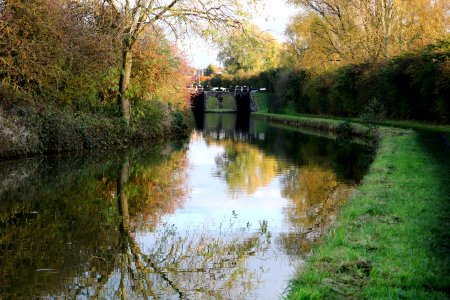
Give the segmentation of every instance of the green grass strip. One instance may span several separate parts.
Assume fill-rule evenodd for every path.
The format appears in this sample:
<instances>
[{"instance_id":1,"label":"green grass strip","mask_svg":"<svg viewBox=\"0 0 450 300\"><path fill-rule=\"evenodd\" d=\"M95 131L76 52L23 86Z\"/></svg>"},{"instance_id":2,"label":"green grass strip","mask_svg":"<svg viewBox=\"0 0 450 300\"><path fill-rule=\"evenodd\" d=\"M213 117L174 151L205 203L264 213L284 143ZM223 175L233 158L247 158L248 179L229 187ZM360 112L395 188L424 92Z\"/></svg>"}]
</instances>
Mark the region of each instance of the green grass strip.
<instances>
[{"instance_id":1,"label":"green grass strip","mask_svg":"<svg viewBox=\"0 0 450 300\"><path fill-rule=\"evenodd\" d=\"M439 127L422 124L409 124L418 130L411 130L389 127L379 127L380 135L379 148L371 168L358 189L358 193L347 202L333 227L313 249L312 255L307 260L292 283L287 299L450 299L450 149L446 135L448 131ZM318 118L320 122L328 122L323 118ZM336 120L330 120L329 124L335 124Z\"/></svg>"},{"instance_id":2,"label":"green grass strip","mask_svg":"<svg viewBox=\"0 0 450 300\"><path fill-rule=\"evenodd\" d=\"M307 128L320 130L324 131L341 133L356 136L371 136L373 133L370 128L364 125L357 123L350 123L346 120L338 119L340 120L328 119L321 117L306 116L292 115L285 115L266 113L259 113L253 113L252 117L265 120L279 123L293 126ZM343 131L349 131L347 132L341 132Z\"/></svg>"},{"instance_id":3,"label":"green grass strip","mask_svg":"<svg viewBox=\"0 0 450 300\"><path fill-rule=\"evenodd\" d=\"M237 110L229 109L209 109L204 111L206 112L204 113L235 113L236 111Z\"/></svg>"},{"instance_id":4,"label":"green grass strip","mask_svg":"<svg viewBox=\"0 0 450 300\"><path fill-rule=\"evenodd\" d=\"M338 124L344 122L351 122L355 124L359 124L365 126L365 122L358 118L348 118L333 116L324 116L305 114L299 114L295 113L289 114L273 114L262 111L253 114L257 117L262 118L269 116L273 118L282 119L289 120L287 119L296 120L311 120L320 121L325 123ZM407 129L411 129L421 131L432 131L445 132L446 134L450 134L450 125L431 124L422 122L412 121L386 120L376 122L372 125L387 127L391 127Z\"/></svg>"}]
</instances>

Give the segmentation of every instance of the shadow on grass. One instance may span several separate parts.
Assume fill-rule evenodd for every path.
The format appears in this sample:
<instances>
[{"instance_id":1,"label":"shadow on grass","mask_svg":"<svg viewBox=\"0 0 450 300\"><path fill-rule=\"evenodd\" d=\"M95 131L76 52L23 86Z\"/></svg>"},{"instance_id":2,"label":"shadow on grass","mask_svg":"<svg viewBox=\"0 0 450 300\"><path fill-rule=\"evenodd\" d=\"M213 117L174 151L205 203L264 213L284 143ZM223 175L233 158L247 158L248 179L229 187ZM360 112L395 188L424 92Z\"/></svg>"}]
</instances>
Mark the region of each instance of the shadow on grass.
<instances>
[{"instance_id":1,"label":"shadow on grass","mask_svg":"<svg viewBox=\"0 0 450 300\"><path fill-rule=\"evenodd\" d=\"M448 142L449 134L445 134L441 132L433 130L418 130L418 142L423 151L428 154L434 165L433 173L438 180L435 182L436 192L436 197L431 208L435 212L436 218L429 221L430 238L430 252L441 265L441 274L443 282L443 292L450 296L450 146Z\"/></svg>"}]
</instances>

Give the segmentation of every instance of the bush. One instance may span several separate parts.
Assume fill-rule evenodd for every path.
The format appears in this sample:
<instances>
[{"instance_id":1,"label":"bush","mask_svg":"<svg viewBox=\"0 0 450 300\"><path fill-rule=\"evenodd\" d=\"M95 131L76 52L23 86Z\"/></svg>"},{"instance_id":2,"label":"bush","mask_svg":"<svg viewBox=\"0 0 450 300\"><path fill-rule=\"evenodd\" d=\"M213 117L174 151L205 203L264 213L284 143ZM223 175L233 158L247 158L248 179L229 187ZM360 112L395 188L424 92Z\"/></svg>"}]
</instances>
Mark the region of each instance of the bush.
<instances>
[{"instance_id":1,"label":"bush","mask_svg":"<svg viewBox=\"0 0 450 300\"><path fill-rule=\"evenodd\" d=\"M123 147L137 141L150 140L176 135L185 136L193 125L189 111L172 110L168 105L158 102L152 102L139 105L133 109L133 117L129 127L122 118L102 113L85 112L59 108L53 105L42 106L39 110L31 104L14 105L6 109L0 106L0 158L30 155L40 153L50 153L85 149L119 147Z\"/></svg>"},{"instance_id":2,"label":"bush","mask_svg":"<svg viewBox=\"0 0 450 300\"><path fill-rule=\"evenodd\" d=\"M329 104L330 102L331 88L333 84L334 80L334 73L325 73L318 76L314 76L309 79L305 84L303 92L303 97L305 97L309 100L309 104L310 112L314 114L326 114L331 112Z\"/></svg>"},{"instance_id":3,"label":"bush","mask_svg":"<svg viewBox=\"0 0 450 300\"><path fill-rule=\"evenodd\" d=\"M178 136L186 136L188 133L190 128L193 128L194 124L194 119L193 121L192 115L190 111L182 111L176 110L178 111L173 111L171 112L172 116L172 124L171 128L172 128L174 134Z\"/></svg>"},{"instance_id":4,"label":"bush","mask_svg":"<svg viewBox=\"0 0 450 300\"><path fill-rule=\"evenodd\" d=\"M362 121L368 125L369 125L369 128L375 128L377 123L381 122L382 121L386 118L386 114L385 105L380 101L376 98L372 98L367 104L364 108L363 112L360 117Z\"/></svg>"},{"instance_id":5,"label":"bush","mask_svg":"<svg viewBox=\"0 0 450 300\"><path fill-rule=\"evenodd\" d=\"M367 121L375 121L381 117L385 118L405 120L416 120L443 123L450 123L450 102L448 98L450 91L450 41L444 41L434 45L429 46L417 53L407 53L383 64L373 65L366 64L350 65L343 67L331 72L327 72L311 76L303 71L292 72L287 75L281 72L277 80L285 87L285 94L280 97L284 106L289 107L290 103L295 103L295 108L298 113L324 114L347 117L363 116Z\"/></svg>"},{"instance_id":6,"label":"bush","mask_svg":"<svg viewBox=\"0 0 450 300\"><path fill-rule=\"evenodd\" d=\"M130 127L133 132L134 139L141 140L145 140L152 139L164 136L166 131L171 125L171 117L168 105L159 101L141 101L132 106L131 112L132 116L131 120Z\"/></svg>"}]
</instances>

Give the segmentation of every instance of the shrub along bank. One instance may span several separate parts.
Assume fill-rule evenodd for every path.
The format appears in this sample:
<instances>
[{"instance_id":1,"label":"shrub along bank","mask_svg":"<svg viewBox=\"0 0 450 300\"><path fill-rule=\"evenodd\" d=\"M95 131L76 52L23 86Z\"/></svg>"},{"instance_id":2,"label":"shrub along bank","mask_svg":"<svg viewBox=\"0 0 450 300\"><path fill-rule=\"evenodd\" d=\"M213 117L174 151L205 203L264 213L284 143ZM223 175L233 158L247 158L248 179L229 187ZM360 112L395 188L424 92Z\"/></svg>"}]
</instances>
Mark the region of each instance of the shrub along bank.
<instances>
[{"instance_id":1,"label":"shrub along bank","mask_svg":"<svg viewBox=\"0 0 450 300\"><path fill-rule=\"evenodd\" d=\"M348 200L336 222L318 244L313 248L312 255L298 273L297 277L292 283L288 299L443 299L449 297L450 285L450 237L448 230L450 223L450 156L450 127L436 127L418 124L415 130L391 127L379 127L379 147L374 162L358 190L357 194ZM330 128L343 121L329 120ZM323 118L317 119L311 118L310 122L328 122ZM296 117L276 116L280 120L284 118L291 121ZM300 126L307 117L298 117ZM357 128L361 125L351 123L352 127ZM403 122L400 127L407 127Z\"/></svg>"},{"instance_id":2,"label":"shrub along bank","mask_svg":"<svg viewBox=\"0 0 450 300\"><path fill-rule=\"evenodd\" d=\"M367 63L348 65L332 71L317 73L311 71L282 68L263 72L254 76L228 78L224 76L218 76L205 83L214 86L227 86L247 84L256 87L265 87L272 97L267 107L270 112L281 113L301 113L345 117L358 117L369 114L377 114L388 119L401 120L427 121L435 123L450 123L450 102L447 97L450 93L450 41L446 40L416 52L406 53L382 63L372 64Z\"/></svg>"},{"instance_id":3,"label":"shrub along bank","mask_svg":"<svg viewBox=\"0 0 450 300\"><path fill-rule=\"evenodd\" d=\"M133 108L133 117L129 125L121 118L107 111L94 111L75 110L68 107L64 108L49 104L38 106L27 104L16 105L8 108L0 107L0 158L10 158L45 153L63 152L97 148L125 147L141 141L149 141L157 139L165 139L175 135L186 135L193 124L190 111L174 110L165 104L155 101L150 103L143 103Z\"/></svg>"},{"instance_id":4,"label":"shrub along bank","mask_svg":"<svg viewBox=\"0 0 450 300\"><path fill-rule=\"evenodd\" d=\"M360 64L343 67L333 71L309 77L297 82L290 94L286 97L285 101L293 103L297 112L303 113L324 114L348 117L355 117L376 111L390 119L403 120L417 120L444 123L450 122L450 104L447 98L450 91L450 42L442 42L441 44L430 46L418 53L408 53L393 59L381 65Z\"/></svg>"}]
</instances>

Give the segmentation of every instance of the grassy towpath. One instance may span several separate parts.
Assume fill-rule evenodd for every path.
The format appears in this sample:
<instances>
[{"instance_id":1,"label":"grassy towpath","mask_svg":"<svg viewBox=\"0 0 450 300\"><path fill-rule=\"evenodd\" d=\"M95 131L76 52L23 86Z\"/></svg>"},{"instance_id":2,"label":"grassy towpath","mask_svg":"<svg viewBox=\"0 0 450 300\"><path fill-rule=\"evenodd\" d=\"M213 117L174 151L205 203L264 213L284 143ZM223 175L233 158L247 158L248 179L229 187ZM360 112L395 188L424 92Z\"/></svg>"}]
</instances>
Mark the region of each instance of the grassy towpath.
<instances>
[{"instance_id":1,"label":"grassy towpath","mask_svg":"<svg viewBox=\"0 0 450 300\"><path fill-rule=\"evenodd\" d=\"M288 299L450 299L450 147L449 142L450 128L402 122L397 124L403 128L389 127L380 127L379 147L373 163L367 175L358 189L358 193L347 202L336 222L330 230L314 248L312 256L308 259L292 283ZM387 126L396 126L395 122L389 122ZM327 122L322 117L319 122ZM335 125L336 119L329 122ZM404 129L413 126L414 130ZM309 117L297 117L304 120Z\"/></svg>"}]
</instances>

